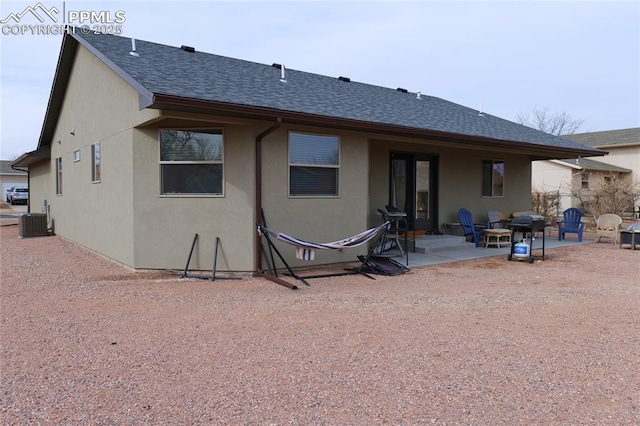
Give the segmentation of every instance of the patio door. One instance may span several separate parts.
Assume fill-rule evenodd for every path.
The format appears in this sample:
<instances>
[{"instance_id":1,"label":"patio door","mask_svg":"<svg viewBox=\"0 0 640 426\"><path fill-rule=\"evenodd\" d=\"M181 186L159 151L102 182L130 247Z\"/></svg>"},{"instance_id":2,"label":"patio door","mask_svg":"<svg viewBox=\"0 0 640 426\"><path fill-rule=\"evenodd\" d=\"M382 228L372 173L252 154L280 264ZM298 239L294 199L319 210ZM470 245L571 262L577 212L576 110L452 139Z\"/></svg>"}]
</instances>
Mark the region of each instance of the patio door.
<instances>
[{"instance_id":1,"label":"patio door","mask_svg":"<svg viewBox=\"0 0 640 426\"><path fill-rule=\"evenodd\" d=\"M437 201L437 157L424 154L391 153L390 175L391 179L390 185L389 204L407 213L407 218L410 229L419 230L433 230L437 229L436 205Z\"/></svg>"}]
</instances>

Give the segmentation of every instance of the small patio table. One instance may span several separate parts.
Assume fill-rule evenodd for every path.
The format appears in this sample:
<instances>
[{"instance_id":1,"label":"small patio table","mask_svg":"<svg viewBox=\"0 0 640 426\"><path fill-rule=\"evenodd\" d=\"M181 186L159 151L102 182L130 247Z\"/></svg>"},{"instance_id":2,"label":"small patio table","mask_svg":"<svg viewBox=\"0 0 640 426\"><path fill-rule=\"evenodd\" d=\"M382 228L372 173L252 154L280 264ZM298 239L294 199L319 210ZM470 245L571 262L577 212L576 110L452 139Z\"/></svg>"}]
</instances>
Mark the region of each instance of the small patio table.
<instances>
[{"instance_id":1,"label":"small patio table","mask_svg":"<svg viewBox=\"0 0 640 426\"><path fill-rule=\"evenodd\" d=\"M495 246L500 248L502 244L507 245L511 245L511 230L504 228L489 228L483 230L483 244L486 249L490 246Z\"/></svg>"}]
</instances>

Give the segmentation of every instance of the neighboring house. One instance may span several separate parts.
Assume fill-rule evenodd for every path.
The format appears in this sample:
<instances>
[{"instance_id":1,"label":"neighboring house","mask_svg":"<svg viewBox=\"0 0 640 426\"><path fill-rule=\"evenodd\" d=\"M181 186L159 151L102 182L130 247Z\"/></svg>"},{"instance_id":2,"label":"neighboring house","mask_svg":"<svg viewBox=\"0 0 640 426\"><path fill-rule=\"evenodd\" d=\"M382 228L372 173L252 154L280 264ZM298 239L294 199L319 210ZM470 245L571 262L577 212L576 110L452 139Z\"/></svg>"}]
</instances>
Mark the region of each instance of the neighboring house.
<instances>
[{"instance_id":1,"label":"neighboring house","mask_svg":"<svg viewBox=\"0 0 640 426\"><path fill-rule=\"evenodd\" d=\"M534 190L551 191L560 191L562 195L561 202L561 209L572 207L579 207L579 202L571 197L568 190L570 181L575 185L597 186L609 173L621 173L627 175L636 182L640 182L640 128L583 133L564 136L564 138L588 145L609 152L606 156L597 160L582 157L578 159L580 164L575 164L577 159L550 161L537 161L532 164L532 186ZM636 204L634 211L638 210L640 204Z\"/></svg>"},{"instance_id":2,"label":"neighboring house","mask_svg":"<svg viewBox=\"0 0 640 426\"><path fill-rule=\"evenodd\" d=\"M6 198L7 190L13 187L19 186L20 187L28 187L28 176L27 171L15 170L11 167L12 161L6 160L0 160L0 181L2 189L2 202L6 202Z\"/></svg>"},{"instance_id":3,"label":"neighboring house","mask_svg":"<svg viewBox=\"0 0 640 426\"><path fill-rule=\"evenodd\" d=\"M603 183L614 174L619 174L630 177L633 170L586 158L573 158L575 159L552 160L534 161L532 165L532 191L552 192L557 191L559 195L558 217L566 209L572 207L581 207L579 200L571 195L573 189L589 190L602 187Z\"/></svg>"},{"instance_id":4,"label":"neighboring house","mask_svg":"<svg viewBox=\"0 0 640 426\"><path fill-rule=\"evenodd\" d=\"M632 170L633 177L636 181L640 181L640 127L636 128L576 134L565 137L568 139L607 151L608 155L602 160L608 163L624 168Z\"/></svg>"},{"instance_id":5,"label":"neighboring house","mask_svg":"<svg viewBox=\"0 0 640 426\"><path fill-rule=\"evenodd\" d=\"M253 272L262 268L262 247L255 228L263 210L269 228L309 241L324 242L343 238L381 224L377 209L391 203L408 212L409 222L414 229L439 229L444 222L456 222L459 207L468 207L479 221L485 220L488 209L509 212L531 209L531 160L601 155L601 151L431 96L293 70L276 64L266 65L199 52L185 45L180 48L134 40L117 36L65 34L38 147L13 163L30 169L31 203L36 211L47 202L56 234L136 269L183 268L195 233L199 235L190 268L211 270L216 237L220 238L218 270ZM353 261L365 248L324 251L317 253L315 264ZM294 260L293 249L283 246L283 252L294 267L310 263Z\"/></svg>"}]
</instances>

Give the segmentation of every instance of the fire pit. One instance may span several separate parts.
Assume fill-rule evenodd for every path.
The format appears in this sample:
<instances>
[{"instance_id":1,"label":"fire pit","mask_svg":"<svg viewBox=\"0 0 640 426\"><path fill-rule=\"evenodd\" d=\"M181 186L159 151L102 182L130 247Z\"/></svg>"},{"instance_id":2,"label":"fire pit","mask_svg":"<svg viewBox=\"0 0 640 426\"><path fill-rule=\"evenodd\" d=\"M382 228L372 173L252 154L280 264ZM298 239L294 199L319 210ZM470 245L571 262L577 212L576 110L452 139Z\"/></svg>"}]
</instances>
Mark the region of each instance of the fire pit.
<instances>
[{"instance_id":1,"label":"fire pit","mask_svg":"<svg viewBox=\"0 0 640 426\"><path fill-rule=\"evenodd\" d=\"M636 222L628 227L627 230L620 231L620 248L624 245L630 245L632 250L636 250L636 245L640 245L640 222Z\"/></svg>"},{"instance_id":2,"label":"fire pit","mask_svg":"<svg viewBox=\"0 0 640 426\"><path fill-rule=\"evenodd\" d=\"M545 221L543 216L539 215L523 215L514 219L508 226L511 232L511 251L508 257L508 260L513 260L514 258L525 259L532 263L534 259L532 254L533 248L534 233L542 231L542 260L544 260L545 240L545 229L548 225ZM523 234L523 239L526 243L527 236L528 234L529 243L528 256L520 256L516 251L516 246L518 242L515 237L515 232L519 232Z\"/></svg>"}]
</instances>

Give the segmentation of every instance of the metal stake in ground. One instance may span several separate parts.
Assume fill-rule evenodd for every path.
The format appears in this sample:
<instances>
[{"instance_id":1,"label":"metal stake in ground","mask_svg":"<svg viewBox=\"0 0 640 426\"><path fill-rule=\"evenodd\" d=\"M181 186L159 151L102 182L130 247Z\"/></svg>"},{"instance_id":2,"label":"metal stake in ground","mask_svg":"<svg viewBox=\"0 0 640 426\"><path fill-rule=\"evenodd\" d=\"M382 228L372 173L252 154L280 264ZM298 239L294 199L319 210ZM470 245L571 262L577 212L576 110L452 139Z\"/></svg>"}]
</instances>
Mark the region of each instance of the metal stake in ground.
<instances>
[{"instance_id":1,"label":"metal stake in ground","mask_svg":"<svg viewBox=\"0 0 640 426\"><path fill-rule=\"evenodd\" d=\"M180 277L183 278L187 277L188 271L188 269L193 252L196 242L198 238L198 234L196 233L193 240L191 247L186 265L182 276Z\"/></svg>"},{"instance_id":2,"label":"metal stake in ground","mask_svg":"<svg viewBox=\"0 0 640 426\"><path fill-rule=\"evenodd\" d=\"M220 237L216 237L215 242L214 254L213 263L212 276L211 281L215 281L216 276L217 258L218 248L220 239L218 238Z\"/></svg>"}]
</instances>

